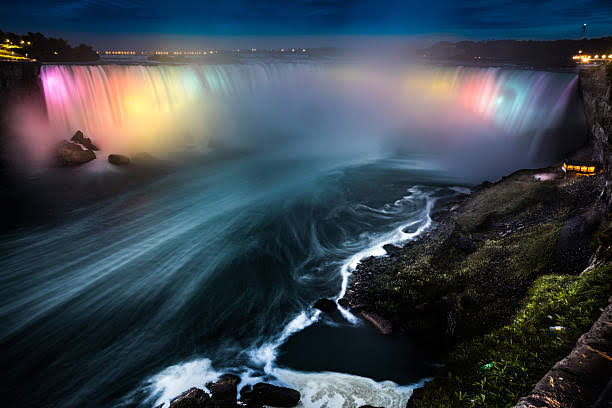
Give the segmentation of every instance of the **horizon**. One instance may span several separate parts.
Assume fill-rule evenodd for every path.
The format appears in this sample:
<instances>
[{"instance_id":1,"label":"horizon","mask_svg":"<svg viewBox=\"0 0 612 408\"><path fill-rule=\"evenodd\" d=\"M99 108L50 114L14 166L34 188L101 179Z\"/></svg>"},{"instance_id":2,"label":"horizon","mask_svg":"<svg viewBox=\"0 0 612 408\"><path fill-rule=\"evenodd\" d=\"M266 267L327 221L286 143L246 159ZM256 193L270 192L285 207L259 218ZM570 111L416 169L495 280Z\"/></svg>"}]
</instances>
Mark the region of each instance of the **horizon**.
<instances>
[{"instance_id":1,"label":"horizon","mask_svg":"<svg viewBox=\"0 0 612 408\"><path fill-rule=\"evenodd\" d=\"M108 2L96 0L62 0L51 2L36 0L27 4L0 4L0 12L5 18L0 24L3 30L20 34L40 32L48 36L64 38L74 45L85 43L99 50L111 47L137 47L142 50L164 47L188 47L196 44L214 48L258 47L263 48L278 48L292 46L316 48L327 46L354 47L356 41L379 42L426 45L438 41L515 39L526 40L581 39L583 24L587 24L586 38L596 38L612 35L612 3L603 0L557 1L553 13L545 1L517 1L497 0L483 4L475 0L459 4L450 0L434 0L424 7L413 2L388 1L383 5L370 0L349 1L343 0L300 0L285 4L278 0L268 0L261 2L239 0L208 6L192 0L180 0L171 4L160 0L155 0L150 4L137 0L115 0Z\"/></svg>"}]
</instances>

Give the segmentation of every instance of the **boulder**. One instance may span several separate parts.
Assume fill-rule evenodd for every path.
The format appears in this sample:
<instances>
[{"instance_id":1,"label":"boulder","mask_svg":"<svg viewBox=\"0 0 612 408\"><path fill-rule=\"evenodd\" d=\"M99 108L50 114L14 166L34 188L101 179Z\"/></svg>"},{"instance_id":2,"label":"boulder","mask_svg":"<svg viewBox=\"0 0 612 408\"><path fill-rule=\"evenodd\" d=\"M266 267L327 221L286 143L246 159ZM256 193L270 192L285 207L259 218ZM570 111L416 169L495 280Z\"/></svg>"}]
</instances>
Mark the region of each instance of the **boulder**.
<instances>
[{"instance_id":1,"label":"boulder","mask_svg":"<svg viewBox=\"0 0 612 408\"><path fill-rule=\"evenodd\" d=\"M344 308L349 308L351 305L349 300L345 298L342 298L338 300L338 305L339 305Z\"/></svg>"},{"instance_id":2,"label":"boulder","mask_svg":"<svg viewBox=\"0 0 612 408\"><path fill-rule=\"evenodd\" d=\"M205 408L211 406L210 402L211 400L210 396L206 392L201 389L195 387L188 390L173 400L170 404L169 408Z\"/></svg>"},{"instance_id":3,"label":"boulder","mask_svg":"<svg viewBox=\"0 0 612 408\"><path fill-rule=\"evenodd\" d=\"M387 253L387 254L391 256L395 256L400 255L403 249L402 247L395 245L391 244L387 244L383 246L383 248Z\"/></svg>"},{"instance_id":4,"label":"boulder","mask_svg":"<svg viewBox=\"0 0 612 408\"><path fill-rule=\"evenodd\" d=\"M208 383L207 382L206 387L212 392L212 399L216 402L221 402L230 404L234 404L237 399L237 386L240 381L240 377L232 374L223 374L217 381Z\"/></svg>"},{"instance_id":5,"label":"boulder","mask_svg":"<svg viewBox=\"0 0 612 408\"><path fill-rule=\"evenodd\" d=\"M323 298L316 301L313 306L314 308L322 311L326 313L332 313L336 311L337 311L337 305L333 300L325 298Z\"/></svg>"},{"instance_id":6,"label":"boulder","mask_svg":"<svg viewBox=\"0 0 612 408\"><path fill-rule=\"evenodd\" d=\"M371 323L383 334L387 335L392 333L392 323L373 312L368 312L362 311L361 314L365 319Z\"/></svg>"},{"instance_id":7,"label":"boulder","mask_svg":"<svg viewBox=\"0 0 612 408\"><path fill-rule=\"evenodd\" d=\"M299 403L301 396L298 391L290 388L277 386L265 383L258 383L251 387L246 387L241 390L241 402L245 404L249 407L260 407L264 406L279 407L294 407Z\"/></svg>"},{"instance_id":8,"label":"boulder","mask_svg":"<svg viewBox=\"0 0 612 408\"><path fill-rule=\"evenodd\" d=\"M108 156L108 160L111 164L118 165L126 165L130 163L130 158L124 155L116 154L112 154Z\"/></svg>"},{"instance_id":9,"label":"boulder","mask_svg":"<svg viewBox=\"0 0 612 408\"><path fill-rule=\"evenodd\" d=\"M79 129L71 139L72 142L78 143L82 145L87 149L90 150L95 151L99 150L97 146L93 144L93 143L90 138L86 138L83 133L82 133Z\"/></svg>"},{"instance_id":10,"label":"boulder","mask_svg":"<svg viewBox=\"0 0 612 408\"><path fill-rule=\"evenodd\" d=\"M57 166L73 166L82 164L90 161L96 158L96 155L90 150L83 149L80 145L66 141L61 141L58 145L55 152L55 158Z\"/></svg>"}]
</instances>

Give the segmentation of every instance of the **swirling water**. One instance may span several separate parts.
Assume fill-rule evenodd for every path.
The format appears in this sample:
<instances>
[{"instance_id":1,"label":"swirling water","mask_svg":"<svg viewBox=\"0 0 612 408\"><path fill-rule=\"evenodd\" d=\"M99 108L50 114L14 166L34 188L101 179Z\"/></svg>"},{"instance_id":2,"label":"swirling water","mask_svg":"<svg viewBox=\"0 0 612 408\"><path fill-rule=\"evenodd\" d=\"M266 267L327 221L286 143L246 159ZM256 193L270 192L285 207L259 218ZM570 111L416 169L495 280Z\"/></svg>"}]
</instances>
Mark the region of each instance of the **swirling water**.
<instances>
[{"instance_id":1,"label":"swirling water","mask_svg":"<svg viewBox=\"0 0 612 408\"><path fill-rule=\"evenodd\" d=\"M0 243L2 279L2 366L14 368L3 386L29 395L26 405L51 406L93 406L154 404L164 402L191 385L200 385L227 369L252 379L265 376L299 386L298 373L279 369L276 363L278 349L290 335L315 322L320 315L309 307L320 296L336 297L345 287L342 271L366 253L380 254L382 244L410 239L430 224L430 215L437 201L454 196L457 192L444 186L443 178L417 160L381 160L362 162L335 160L292 160L242 156L233 160L205 164L169 175L151 184L74 212L70 219L58 225L29 228L4 236ZM420 372L408 362L403 378L388 378L384 372L376 379L418 381ZM343 358L356 361L345 374L360 374L358 358L349 352ZM347 320L329 324L353 327ZM358 387L391 387L374 383ZM323 364L318 371L331 370ZM407 392L394 391L405 398Z\"/></svg>"}]
</instances>

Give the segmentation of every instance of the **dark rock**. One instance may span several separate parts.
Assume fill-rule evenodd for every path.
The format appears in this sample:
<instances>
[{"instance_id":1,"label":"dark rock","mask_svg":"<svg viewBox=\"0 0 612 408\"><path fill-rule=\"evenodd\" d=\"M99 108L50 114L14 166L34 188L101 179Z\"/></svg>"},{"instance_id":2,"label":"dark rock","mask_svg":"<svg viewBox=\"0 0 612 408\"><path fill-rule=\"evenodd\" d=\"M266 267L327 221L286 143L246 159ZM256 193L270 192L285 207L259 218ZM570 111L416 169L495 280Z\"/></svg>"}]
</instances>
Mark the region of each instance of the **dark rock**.
<instances>
[{"instance_id":1,"label":"dark rock","mask_svg":"<svg viewBox=\"0 0 612 408\"><path fill-rule=\"evenodd\" d=\"M368 312L362 311L361 314L364 318L374 325L382 334L391 334L392 330L392 326L391 322L372 312Z\"/></svg>"},{"instance_id":2,"label":"dark rock","mask_svg":"<svg viewBox=\"0 0 612 408\"><path fill-rule=\"evenodd\" d=\"M473 188L472 191L476 192L484 190L494 185L495 184L487 180L478 185Z\"/></svg>"},{"instance_id":3,"label":"dark rock","mask_svg":"<svg viewBox=\"0 0 612 408\"><path fill-rule=\"evenodd\" d=\"M412 394L406 406L406 408L415 408L415 401L419 399L424 393L424 388L420 387L422 388L417 388L413 390Z\"/></svg>"},{"instance_id":4,"label":"dark rock","mask_svg":"<svg viewBox=\"0 0 612 408\"><path fill-rule=\"evenodd\" d=\"M78 143L82 145L87 149L90 150L95 151L99 150L97 146L92 142L90 138L86 138L83 133L82 133L79 129L71 139L72 142Z\"/></svg>"},{"instance_id":5,"label":"dark rock","mask_svg":"<svg viewBox=\"0 0 612 408\"><path fill-rule=\"evenodd\" d=\"M240 381L240 377L232 374L223 374L217 381L208 383L207 382L206 387L211 391L213 400L216 401L228 403L235 403L237 398L237 386Z\"/></svg>"},{"instance_id":6,"label":"dark rock","mask_svg":"<svg viewBox=\"0 0 612 408\"><path fill-rule=\"evenodd\" d=\"M96 158L96 155L90 150L83 150L80 145L66 141L61 141L57 147L55 153L56 164L59 166L73 166L82 164L90 161Z\"/></svg>"},{"instance_id":7,"label":"dark rock","mask_svg":"<svg viewBox=\"0 0 612 408\"><path fill-rule=\"evenodd\" d=\"M290 388L282 387L264 383L258 383L251 387L246 387L241 390L241 402L246 404L249 407L260 407L264 406L281 407L294 407L299 403L301 396L299 392Z\"/></svg>"},{"instance_id":8,"label":"dark rock","mask_svg":"<svg viewBox=\"0 0 612 408\"><path fill-rule=\"evenodd\" d=\"M387 244L383 246L383 248L388 254L392 256L401 254L401 252L403 248L399 246L391 244Z\"/></svg>"},{"instance_id":9,"label":"dark rock","mask_svg":"<svg viewBox=\"0 0 612 408\"><path fill-rule=\"evenodd\" d=\"M111 164L118 165L126 165L130 163L130 158L126 156L118 154L112 154L108 156L108 160Z\"/></svg>"},{"instance_id":10,"label":"dark rock","mask_svg":"<svg viewBox=\"0 0 612 408\"><path fill-rule=\"evenodd\" d=\"M342 307L345 308L349 308L350 306L350 302L349 300L345 298L342 298L338 300L338 304Z\"/></svg>"},{"instance_id":11,"label":"dark rock","mask_svg":"<svg viewBox=\"0 0 612 408\"><path fill-rule=\"evenodd\" d=\"M316 301L313 306L316 309L318 309L326 313L332 313L336 311L337 311L337 306L335 302L333 300L325 298L323 298Z\"/></svg>"},{"instance_id":12,"label":"dark rock","mask_svg":"<svg viewBox=\"0 0 612 408\"><path fill-rule=\"evenodd\" d=\"M195 387L188 390L175 399L170 403L170 408L205 408L210 406L210 396L206 392L201 389Z\"/></svg>"}]
</instances>

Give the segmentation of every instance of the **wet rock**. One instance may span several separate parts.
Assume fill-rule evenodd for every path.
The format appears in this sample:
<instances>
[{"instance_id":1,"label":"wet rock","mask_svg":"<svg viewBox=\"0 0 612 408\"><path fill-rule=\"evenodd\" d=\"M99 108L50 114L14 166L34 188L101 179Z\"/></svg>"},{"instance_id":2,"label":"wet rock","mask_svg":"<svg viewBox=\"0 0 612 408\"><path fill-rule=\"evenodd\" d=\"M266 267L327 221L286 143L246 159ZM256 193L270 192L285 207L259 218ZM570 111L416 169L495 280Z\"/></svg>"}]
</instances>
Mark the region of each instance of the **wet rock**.
<instances>
[{"instance_id":1,"label":"wet rock","mask_svg":"<svg viewBox=\"0 0 612 408\"><path fill-rule=\"evenodd\" d=\"M195 387L188 390L175 399L170 403L170 408L205 408L211 406L211 398L206 392L201 389Z\"/></svg>"},{"instance_id":2,"label":"wet rock","mask_svg":"<svg viewBox=\"0 0 612 408\"><path fill-rule=\"evenodd\" d=\"M207 383L206 386L212 393L212 399L216 402L221 402L229 404L235 403L237 398L237 386L240 381L240 377L232 374L224 374L216 381Z\"/></svg>"},{"instance_id":3,"label":"wet rock","mask_svg":"<svg viewBox=\"0 0 612 408\"><path fill-rule=\"evenodd\" d=\"M111 164L118 165L126 165L130 163L130 158L126 156L118 154L112 154L108 156L108 160Z\"/></svg>"},{"instance_id":4,"label":"wet rock","mask_svg":"<svg viewBox=\"0 0 612 408\"><path fill-rule=\"evenodd\" d=\"M95 151L99 150L97 146L92 142L90 138L86 138L83 133L82 133L79 129L71 139L72 142L78 143L85 147L86 149L90 150Z\"/></svg>"},{"instance_id":5,"label":"wet rock","mask_svg":"<svg viewBox=\"0 0 612 408\"><path fill-rule=\"evenodd\" d=\"M387 244L383 246L383 249L391 256L400 255L403 248L399 246L391 244Z\"/></svg>"},{"instance_id":6,"label":"wet rock","mask_svg":"<svg viewBox=\"0 0 612 408\"><path fill-rule=\"evenodd\" d=\"M365 319L371 323L383 334L387 335L392 333L392 326L391 322L372 312L368 312L362 311L361 314Z\"/></svg>"},{"instance_id":7,"label":"wet rock","mask_svg":"<svg viewBox=\"0 0 612 408\"><path fill-rule=\"evenodd\" d=\"M325 298L323 298L316 301L313 306L316 309L318 309L326 313L332 313L336 311L337 310L337 306L335 302L333 300Z\"/></svg>"},{"instance_id":8,"label":"wet rock","mask_svg":"<svg viewBox=\"0 0 612 408\"><path fill-rule=\"evenodd\" d=\"M290 388L277 386L265 383L258 383L251 387L246 387L241 390L241 402L246 404L249 407L260 407L264 406L281 407L294 407L299 403L301 396L298 391Z\"/></svg>"},{"instance_id":9,"label":"wet rock","mask_svg":"<svg viewBox=\"0 0 612 408\"><path fill-rule=\"evenodd\" d=\"M61 141L58 145L55 152L55 158L57 166L76 166L93 160L97 157L92 151L83 149L80 145L66 141Z\"/></svg>"},{"instance_id":10,"label":"wet rock","mask_svg":"<svg viewBox=\"0 0 612 408\"><path fill-rule=\"evenodd\" d=\"M350 306L350 302L349 300L345 298L342 298L338 300L338 304L342 307L345 308L349 308Z\"/></svg>"}]
</instances>

